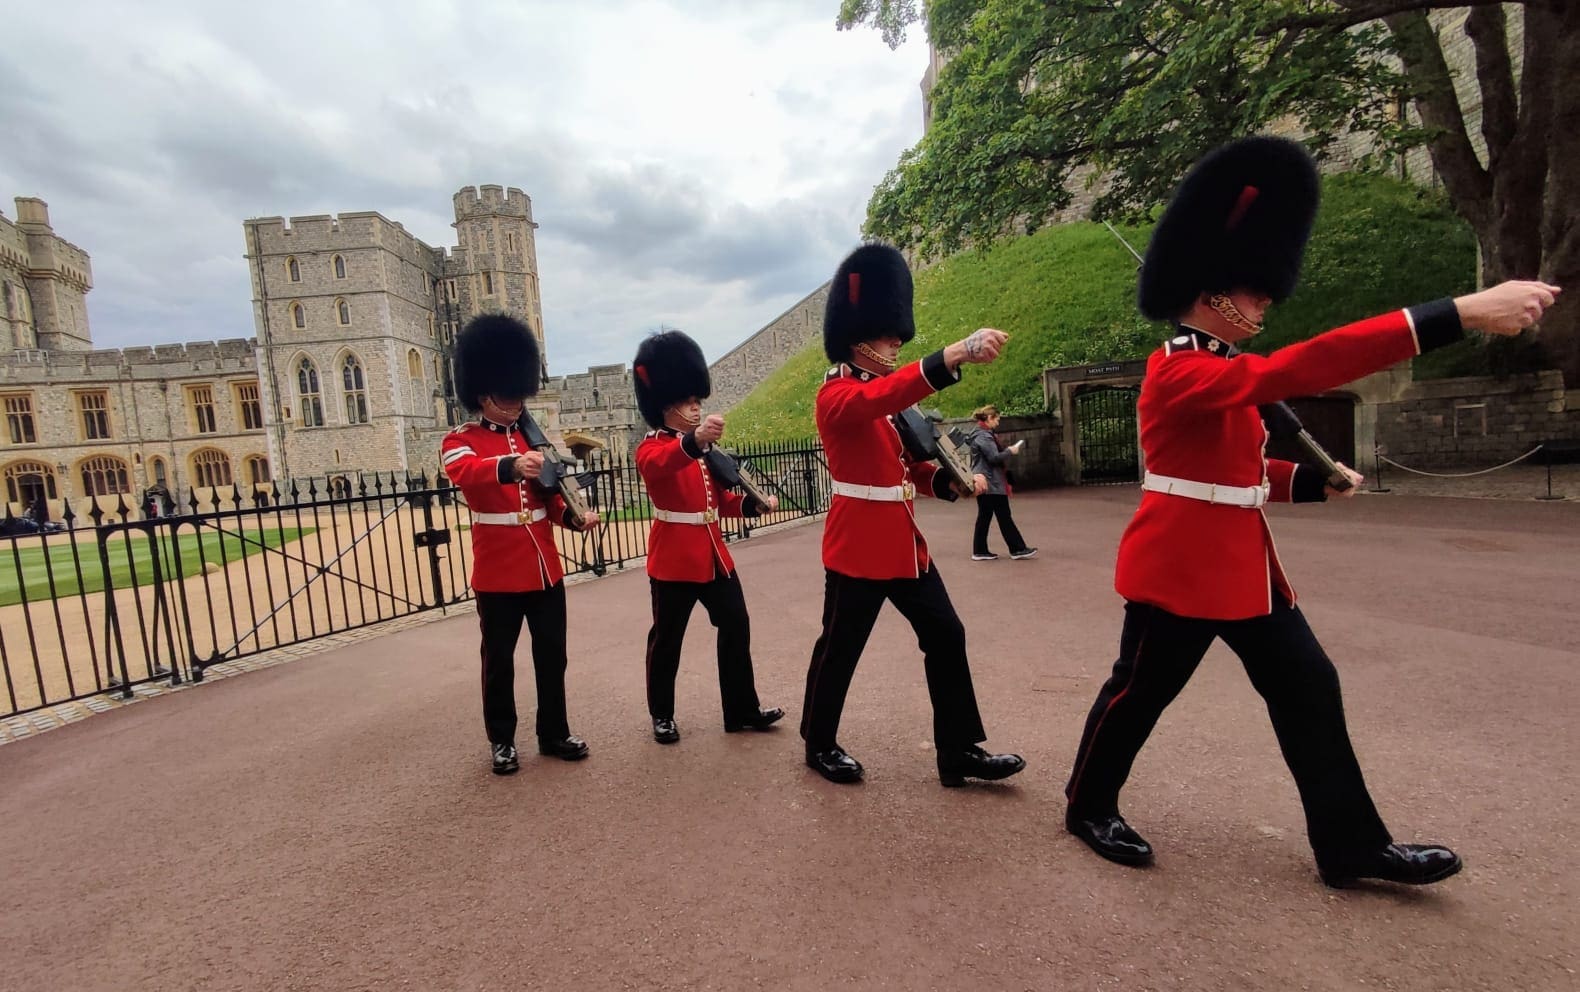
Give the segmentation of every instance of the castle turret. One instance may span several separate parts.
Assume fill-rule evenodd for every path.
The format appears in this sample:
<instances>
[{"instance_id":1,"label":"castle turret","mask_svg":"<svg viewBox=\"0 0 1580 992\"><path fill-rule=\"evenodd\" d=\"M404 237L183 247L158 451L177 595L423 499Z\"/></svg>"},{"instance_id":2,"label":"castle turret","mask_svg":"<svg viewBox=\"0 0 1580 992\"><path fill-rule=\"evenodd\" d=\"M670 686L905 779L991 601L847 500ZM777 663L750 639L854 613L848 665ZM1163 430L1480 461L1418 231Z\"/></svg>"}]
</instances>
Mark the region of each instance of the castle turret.
<instances>
[{"instance_id":1,"label":"castle turret","mask_svg":"<svg viewBox=\"0 0 1580 992\"><path fill-rule=\"evenodd\" d=\"M518 188L485 185L460 189L453 198L457 247L445 276L455 279L463 313L467 316L494 311L507 312L524 320L538 337L546 375L547 362L535 246L535 223L532 218L530 198Z\"/></svg>"}]
</instances>

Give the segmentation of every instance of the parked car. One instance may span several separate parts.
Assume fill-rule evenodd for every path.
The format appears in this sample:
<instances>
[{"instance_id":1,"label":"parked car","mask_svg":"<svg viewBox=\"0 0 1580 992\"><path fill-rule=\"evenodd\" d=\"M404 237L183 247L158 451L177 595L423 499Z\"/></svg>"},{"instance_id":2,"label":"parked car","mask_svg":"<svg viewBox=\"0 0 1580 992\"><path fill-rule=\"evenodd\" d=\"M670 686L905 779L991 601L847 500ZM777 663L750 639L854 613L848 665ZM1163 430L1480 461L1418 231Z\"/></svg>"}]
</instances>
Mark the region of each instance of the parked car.
<instances>
[{"instance_id":1,"label":"parked car","mask_svg":"<svg viewBox=\"0 0 1580 992\"><path fill-rule=\"evenodd\" d=\"M26 516L6 519L0 519L0 536L23 536L35 534L50 534L59 533L65 530L64 526L58 522L50 521L41 524Z\"/></svg>"}]
</instances>

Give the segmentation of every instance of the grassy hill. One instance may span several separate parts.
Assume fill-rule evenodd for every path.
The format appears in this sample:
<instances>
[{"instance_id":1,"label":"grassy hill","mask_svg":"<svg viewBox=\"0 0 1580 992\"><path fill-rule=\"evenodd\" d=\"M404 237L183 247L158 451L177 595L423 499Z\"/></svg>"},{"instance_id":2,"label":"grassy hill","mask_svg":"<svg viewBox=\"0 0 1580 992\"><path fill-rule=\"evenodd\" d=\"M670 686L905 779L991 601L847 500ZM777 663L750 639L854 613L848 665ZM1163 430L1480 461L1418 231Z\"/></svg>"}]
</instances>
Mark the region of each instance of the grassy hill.
<instances>
[{"instance_id":1,"label":"grassy hill","mask_svg":"<svg viewBox=\"0 0 1580 992\"><path fill-rule=\"evenodd\" d=\"M917 336L901 357L912 360L984 326L999 327L1012 335L1004 356L990 367L968 366L962 382L938 395L932 403L949 416L962 416L990 401L1007 413L1035 413L1044 409L1039 373L1046 368L1144 357L1165 336L1166 327L1143 320L1134 303L1137 262L1101 225L1082 222L1052 227L986 250L962 253L916 276ZM1475 242L1469 228L1453 215L1440 195L1381 176L1349 174L1324 179L1324 200L1297 295L1272 311L1252 350L1263 352L1361 317L1474 288ZM730 413L730 434L741 440L789 440L813 435L812 400L828 365L819 339L780 367ZM1478 346L1467 342L1418 361L1417 376L1473 373L1484 367ZM1121 234L1143 252L1151 227L1120 227Z\"/></svg>"}]
</instances>

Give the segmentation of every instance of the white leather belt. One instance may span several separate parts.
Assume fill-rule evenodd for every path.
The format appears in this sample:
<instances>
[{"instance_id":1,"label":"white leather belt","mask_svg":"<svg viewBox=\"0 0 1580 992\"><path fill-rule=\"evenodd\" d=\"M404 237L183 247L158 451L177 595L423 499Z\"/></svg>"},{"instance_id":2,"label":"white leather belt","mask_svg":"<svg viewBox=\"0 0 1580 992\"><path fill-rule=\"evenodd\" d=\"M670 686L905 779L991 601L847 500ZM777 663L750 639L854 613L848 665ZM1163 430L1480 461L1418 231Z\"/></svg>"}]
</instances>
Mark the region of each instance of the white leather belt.
<instances>
[{"instance_id":1,"label":"white leather belt","mask_svg":"<svg viewBox=\"0 0 1580 992\"><path fill-rule=\"evenodd\" d=\"M655 507L653 511L654 519L668 523L695 525L706 525L715 522L718 518L717 510L713 509L687 512L666 510Z\"/></svg>"},{"instance_id":2,"label":"white leather belt","mask_svg":"<svg viewBox=\"0 0 1580 992\"><path fill-rule=\"evenodd\" d=\"M913 500L916 492L914 484L909 482L896 486L872 486L832 481L832 490L833 494L864 500L886 502L901 502Z\"/></svg>"},{"instance_id":3,"label":"white leather belt","mask_svg":"<svg viewBox=\"0 0 1580 992\"><path fill-rule=\"evenodd\" d=\"M544 520L547 516L547 510L543 508L536 508L529 511L525 510L515 513L495 513L473 512L472 517L473 523L477 524L515 526L524 526Z\"/></svg>"},{"instance_id":4,"label":"white leather belt","mask_svg":"<svg viewBox=\"0 0 1580 992\"><path fill-rule=\"evenodd\" d=\"M1147 472L1142 480L1142 489L1193 499L1208 503L1249 508L1259 508L1268 502L1269 486L1266 482L1259 486L1241 487L1207 483L1170 477Z\"/></svg>"}]
</instances>

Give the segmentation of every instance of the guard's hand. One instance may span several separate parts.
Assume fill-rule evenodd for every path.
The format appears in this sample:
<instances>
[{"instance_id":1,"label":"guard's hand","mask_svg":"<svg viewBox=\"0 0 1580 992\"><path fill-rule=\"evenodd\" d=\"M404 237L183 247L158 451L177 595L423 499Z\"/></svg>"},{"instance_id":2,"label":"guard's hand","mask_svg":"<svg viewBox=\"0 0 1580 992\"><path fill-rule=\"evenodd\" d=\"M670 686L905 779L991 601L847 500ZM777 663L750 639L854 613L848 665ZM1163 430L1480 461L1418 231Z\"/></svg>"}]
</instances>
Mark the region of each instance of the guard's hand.
<instances>
[{"instance_id":1,"label":"guard's hand","mask_svg":"<svg viewBox=\"0 0 1580 992\"><path fill-rule=\"evenodd\" d=\"M1000 330L989 328L980 328L967 337L945 348L945 363L956 368L960 363L989 364L998 358L1007 341L1008 335Z\"/></svg>"},{"instance_id":2,"label":"guard's hand","mask_svg":"<svg viewBox=\"0 0 1580 992\"><path fill-rule=\"evenodd\" d=\"M716 414L711 414L706 417L693 433L695 440L699 446L705 447L717 442L722 438L725 427L724 417Z\"/></svg>"},{"instance_id":3,"label":"guard's hand","mask_svg":"<svg viewBox=\"0 0 1580 992\"><path fill-rule=\"evenodd\" d=\"M600 516L598 512L589 510L582 519L578 530L585 532L593 530L599 527L601 522Z\"/></svg>"},{"instance_id":4,"label":"guard's hand","mask_svg":"<svg viewBox=\"0 0 1580 992\"><path fill-rule=\"evenodd\" d=\"M1324 488L1329 499L1338 498L1353 498L1359 490L1365 479L1361 474L1354 471L1341 462L1336 462L1337 467L1352 484L1349 488L1342 490L1336 490L1330 484Z\"/></svg>"},{"instance_id":5,"label":"guard's hand","mask_svg":"<svg viewBox=\"0 0 1580 992\"><path fill-rule=\"evenodd\" d=\"M544 462L544 457L541 452L533 451L515 457L513 472L514 478L519 481L533 481L538 479Z\"/></svg>"},{"instance_id":6,"label":"guard's hand","mask_svg":"<svg viewBox=\"0 0 1580 992\"><path fill-rule=\"evenodd\" d=\"M1544 311L1553 304L1561 291L1559 287L1536 281L1511 280L1485 290L1455 299L1461 322L1467 328L1498 336L1514 336L1540 319Z\"/></svg>"},{"instance_id":7,"label":"guard's hand","mask_svg":"<svg viewBox=\"0 0 1580 992\"><path fill-rule=\"evenodd\" d=\"M766 511L771 513L777 511L779 507L779 500L777 496L769 495L766 499Z\"/></svg>"}]
</instances>

